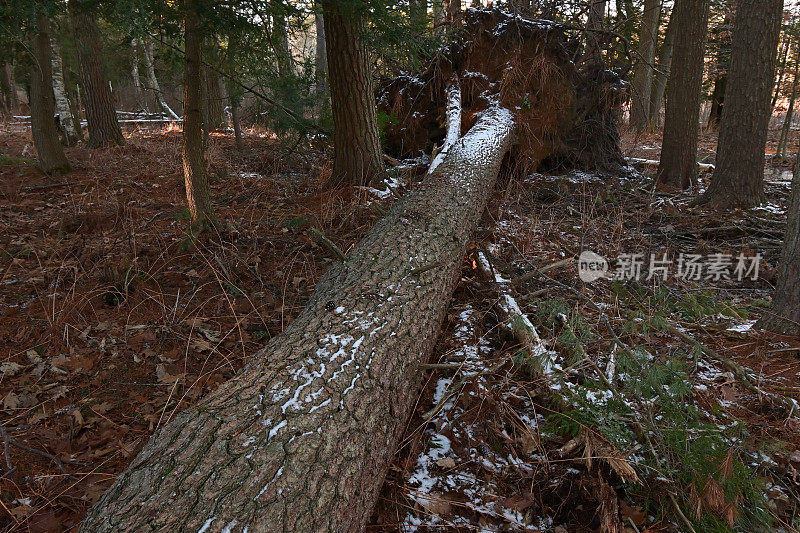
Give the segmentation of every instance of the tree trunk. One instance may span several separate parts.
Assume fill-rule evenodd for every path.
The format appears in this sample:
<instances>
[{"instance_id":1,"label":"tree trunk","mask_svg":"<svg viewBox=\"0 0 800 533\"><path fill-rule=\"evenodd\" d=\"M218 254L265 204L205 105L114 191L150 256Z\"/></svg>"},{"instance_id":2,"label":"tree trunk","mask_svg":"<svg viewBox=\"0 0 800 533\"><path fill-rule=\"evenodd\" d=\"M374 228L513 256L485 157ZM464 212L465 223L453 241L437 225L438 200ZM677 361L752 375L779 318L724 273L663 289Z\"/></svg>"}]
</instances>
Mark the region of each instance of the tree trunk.
<instances>
[{"instance_id":1,"label":"tree trunk","mask_svg":"<svg viewBox=\"0 0 800 533\"><path fill-rule=\"evenodd\" d=\"M229 98L230 105L232 126L234 131L235 149L240 152L245 150L243 142L239 112L239 108L241 99L240 95L231 94Z\"/></svg>"},{"instance_id":2,"label":"tree trunk","mask_svg":"<svg viewBox=\"0 0 800 533\"><path fill-rule=\"evenodd\" d=\"M789 53L792 37L787 31L779 52L779 69L777 82L775 86L774 94L771 103L771 107L774 108L781 93L782 88L782 84Z\"/></svg>"},{"instance_id":3,"label":"tree trunk","mask_svg":"<svg viewBox=\"0 0 800 533\"><path fill-rule=\"evenodd\" d=\"M604 20L607 7L607 0L588 0L589 6L586 27L587 31L586 42L586 50L585 57L598 65L603 64L603 49L605 38L600 32L604 27Z\"/></svg>"},{"instance_id":4,"label":"tree trunk","mask_svg":"<svg viewBox=\"0 0 800 533\"><path fill-rule=\"evenodd\" d=\"M696 182L697 172L696 153L697 149L704 51L709 10L709 0L676 0L672 15L676 33L672 66L669 79L670 90L667 96L666 113L661 156L657 177L659 183L670 187L687 188Z\"/></svg>"},{"instance_id":5,"label":"tree trunk","mask_svg":"<svg viewBox=\"0 0 800 533\"><path fill-rule=\"evenodd\" d=\"M3 70L0 72L0 76L2 76L2 83L5 90L4 95L4 104L10 115L13 115L17 105L15 84L13 74L13 67L11 61L6 61L3 66Z\"/></svg>"},{"instance_id":6,"label":"tree trunk","mask_svg":"<svg viewBox=\"0 0 800 533\"><path fill-rule=\"evenodd\" d=\"M220 84L219 76L214 68L207 67L203 67L203 79L205 83L205 94L207 115L204 120L208 131L215 130L225 126L226 123L223 104L224 100ZM213 61L212 64L217 64L217 61Z\"/></svg>"},{"instance_id":7,"label":"tree trunk","mask_svg":"<svg viewBox=\"0 0 800 533\"><path fill-rule=\"evenodd\" d=\"M286 76L292 73L292 61L288 38L287 22L284 14L278 11L273 17L273 46L276 56L279 76Z\"/></svg>"},{"instance_id":8,"label":"tree trunk","mask_svg":"<svg viewBox=\"0 0 800 533\"><path fill-rule=\"evenodd\" d=\"M432 0L432 10L434 26L437 26L441 24L445 21L444 10L444 5L443 0Z\"/></svg>"},{"instance_id":9,"label":"tree trunk","mask_svg":"<svg viewBox=\"0 0 800 533\"><path fill-rule=\"evenodd\" d=\"M630 111L630 126L640 133L647 129L649 122L650 100L653 81L653 65L655 60L656 44L658 33L658 28L661 12L661 0L645 0L639 35L639 62L634 73L633 88Z\"/></svg>"},{"instance_id":10,"label":"tree trunk","mask_svg":"<svg viewBox=\"0 0 800 533\"><path fill-rule=\"evenodd\" d=\"M771 112L770 102L774 81L777 50L783 6L783 0L738 0L732 46L732 55L717 151L716 166L708 189L700 201L725 209L733 207L751 207L762 203L765 197L763 179L766 143Z\"/></svg>"},{"instance_id":11,"label":"tree trunk","mask_svg":"<svg viewBox=\"0 0 800 533\"><path fill-rule=\"evenodd\" d=\"M172 531L363 531L423 381L418 366L429 358L457 280L467 244L486 204L503 159L513 140L513 119L507 110L496 108L485 114L467 135L454 146L439 169L402 200L348 254L346 263L337 263L322 278L303 313L279 336L273 339L234 379L217 389L197 407L186 410L160 430L88 514L82 532L128 531L146 527Z\"/></svg>"},{"instance_id":12,"label":"tree trunk","mask_svg":"<svg viewBox=\"0 0 800 533\"><path fill-rule=\"evenodd\" d=\"M181 119L171 108L166 102L155 73L154 67L153 44L150 39L146 39L144 45L144 52L143 56L149 88L154 94L156 99L163 110L175 120Z\"/></svg>"},{"instance_id":13,"label":"tree trunk","mask_svg":"<svg viewBox=\"0 0 800 533\"><path fill-rule=\"evenodd\" d=\"M663 105L667 82L671 69L675 38L675 27L672 16L667 26L663 43L659 55L657 71L655 72L652 93L650 100L649 121L652 128L657 128L661 127L661 109Z\"/></svg>"},{"instance_id":14,"label":"tree trunk","mask_svg":"<svg viewBox=\"0 0 800 533\"><path fill-rule=\"evenodd\" d=\"M88 147L92 148L124 144L124 138L119 125L109 82L106 72L99 29L93 15L76 4L75 0L70 0L68 4L72 21L76 43L81 84L83 88L83 100L86 111L89 135Z\"/></svg>"},{"instance_id":15,"label":"tree trunk","mask_svg":"<svg viewBox=\"0 0 800 533\"><path fill-rule=\"evenodd\" d=\"M714 82L714 88L711 97L712 102L707 127L710 130L717 130L719 127L722 115L722 111L724 107L725 94L727 86L727 73L723 73L718 75Z\"/></svg>"},{"instance_id":16,"label":"tree trunk","mask_svg":"<svg viewBox=\"0 0 800 533\"><path fill-rule=\"evenodd\" d=\"M793 119L798 87L798 75L800 75L800 46L796 53L794 69L793 70L793 78L789 106L785 118L776 152L776 157L783 159L787 158L787 151L791 130L791 126Z\"/></svg>"},{"instance_id":17,"label":"tree trunk","mask_svg":"<svg viewBox=\"0 0 800 533\"><path fill-rule=\"evenodd\" d=\"M324 27L324 16L322 12L315 12L316 43L315 56L316 61L315 78L315 87L316 93L321 100L326 100L326 81L328 77L328 72L326 50L326 43Z\"/></svg>"},{"instance_id":18,"label":"tree trunk","mask_svg":"<svg viewBox=\"0 0 800 533\"><path fill-rule=\"evenodd\" d=\"M73 114L66 88L63 72L63 65L62 61L61 50L56 41L52 39L51 44L52 63L51 61L53 86L55 98L55 106L59 116L59 120L63 134L63 143L67 146L73 146L82 140L82 129L80 123Z\"/></svg>"},{"instance_id":19,"label":"tree trunk","mask_svg":"<svg viewBox=\"0 0 800 533\"><path fill-rule=\"evenodd\" d=\"M135 106L139 109L146 109L147 108L144 96L142 84L139 71L139 60L138 39L131 39L131 75L134 88L136 101Z\"/></svg>"},{"instance_id":20,"label":"tree trunk","mask_svg":"<svg viewBox=\"0 0 800 533\"><path fill-rule=\"evenodd\" d=\"M33 139L41 169L46 173L64 173L69 172L70 166L63 151L54 119L55 113L55 99L53 91L50 35L49 21L45 15L38 14L36 18L37 28L30 30L31 46L35 57L35 61L30 70L30 92L31 126Z\"/></svg>"},{"instance_id":21,"label":"tree trunk","mask_svg":"<svg viewBox=\"0 0 800 533\"><path fill-rule=\"evenodd\" d=\"M355 13L342 13L340 3L328 0L323 0L330 89L334 124L334 161L332 183L364 184L383 181L384 167L378 130L375 99L367 52L361 41L361 34L365 23Z\"/></svg>"},{"instance_id":22,"label":"tree trunk","mask_svg":"<svg viewBox=\"0 0 800 533\"><path fill-rule=\"evenodd\" d=\"M445 7L444 9L445 13L446 21L451 24L458 24L460 20L461 16L461 0L444 0Z\"/></svg>"},{"instance_id":23,"label":"tree trunk","mask_svg":"<svg viewBox=\"0 0 800 533\"><path fill-rule=\"evenodd\" d=\"M734 22L732 10L728 10L725 15L721 28L717 33L717 46L713 76L714 80L714 87L711 98L712 104L707 125L707 129L712 130L717 130L721 120L727 86L728 76L730 65L731 46L732 46L730 29Z\"/></svg>"},{"instance_id":24,"label":"tree trunk","mask_svg":"<svg viewBox=\"0 0 800 533\"><path fill-rule=\"evenodd\" d=\"M194 0L186 0L184 24L185 44L184 114L182 158L187 198L192 225L200 230L208 225L214 226L218 223L211 204L206 165L204 157L202 131L202 79L201 68L202 44L201 27Z\"/></svg>"},{"instance_id":25,"label":"tree trunk","mask_svg":"<svg viewBox=\"0 0 800 533\"><path fill-rule=\"evenodd\" d=\"M800 152L798 152L798 161L795 165L790 203L787 212L788 222L778 274L778 282L771 309L762 316L757 326L775 333L796 336L800 335Z\"/></svg>"}]
</instances>

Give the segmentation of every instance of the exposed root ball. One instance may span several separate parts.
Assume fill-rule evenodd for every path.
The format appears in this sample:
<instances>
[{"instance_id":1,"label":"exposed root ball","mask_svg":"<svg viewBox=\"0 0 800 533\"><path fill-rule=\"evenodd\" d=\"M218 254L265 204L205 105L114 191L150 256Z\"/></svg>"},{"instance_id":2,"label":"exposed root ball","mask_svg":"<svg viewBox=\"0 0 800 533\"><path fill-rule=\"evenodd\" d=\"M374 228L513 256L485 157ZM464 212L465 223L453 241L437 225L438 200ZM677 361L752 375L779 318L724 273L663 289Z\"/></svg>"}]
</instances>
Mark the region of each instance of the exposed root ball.
<instances>
[{"instance_id":1,"label":"exposed root ball","mask_svg":"<svg viewBox=\"0 0 800 533\"><path fill-rule=\"evenodd\" d=\"M462 95L462 131L466 131L474 122L476 114L496 102L513 111L517 122L519 143L514 153L516 163L531 171L544 162L549 166L563 166L587 169L614 170L624 163L618 144L616 116L626 97L625 83L615 74L598 66L579 69L573 60L579 47L576 41L567 37L568 28L548 21L532 21L495 9L469 9L458 35L432 59L425 70L417 75L404 74L385 81L379 88L379 110L390 117L385 129L387 148L396 157L412 157L431 152L445 137L445 86L454 73L459 77Z\"/></svg>"}]
</instances>

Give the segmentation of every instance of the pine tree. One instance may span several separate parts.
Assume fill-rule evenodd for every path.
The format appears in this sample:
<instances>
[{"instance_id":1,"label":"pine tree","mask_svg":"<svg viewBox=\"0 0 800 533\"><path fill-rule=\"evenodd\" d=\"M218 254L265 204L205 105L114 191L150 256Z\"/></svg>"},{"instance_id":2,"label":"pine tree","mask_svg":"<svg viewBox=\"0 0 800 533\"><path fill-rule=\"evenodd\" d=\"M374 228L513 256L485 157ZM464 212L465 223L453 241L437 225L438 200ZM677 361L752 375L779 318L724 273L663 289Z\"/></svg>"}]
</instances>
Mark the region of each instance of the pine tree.
<instances>
[{"instance_id":1,"label":"pine tree","mask_svg":"<svg viewBox=\"0 0 800 533\"><path fill-rule=\"evenodd\" d=\"M765 200L763 178L767 136L771 110L770 102L774 81L781 18L783 13L783 0L738 0L732 44L731 62L718 143L716 165L709 188L699 202L727 209L733 207L751 207L761 203Z\"/></svg>"},{"instance_id":2,"label":"pine tree","mask_svg":"<svg viewBox=\"0 0 800 533\"><path fill-rule=\"evenodd\" d=\"M99 28L93 13L86 9L75 0L69 0L68 4L76 41L79 64L80 79L88 126L89 135L88 146L92 148L124 144L124 138L117 117L109 81L105 71L105 64Z\"/></svg>"},{"instance_id":3,"label":"pine tree","mask_svg":"<svg viewBox=\"0 0 800 533\"><path fill-rule=\"evenodd\" d=\"M372 79L369 71L368 54L361 40L364 23L362 16L357 10L331 0L323 1L329 79L334 125L334 163L332 179L333 183L364 184L383 180L384 167L379 136Z\"/></svg>"},{"instance_id":4,"label":"pine tree","mask_svg":"<svg viewBox=\"0 0 800 533\"><path fill-rule=\"evenodd\" d=\"M696 182L697 172L696 160L704 53L704 48L709 10L709 0L676 0L673 10L671 23L675 24L675 43L669 79L669 91L666 104L666 113L661 156L657 178L659 183L670 187L687 188Z\"/></svg>"},{"instance_id":5,"label":"pine tree","mask_svg":"<svg viewBox=\"0 0 800 533\"><path fill-rule=\"evenodd\" d=\"M64 173L69 172L70 166L61 146L57 129L53 118L55 114L55 99L53 89L52 71L50 26L48 18L43 13L38 13L36 17L36 25L29 30L31 45L35 60L30 69L30 90L31 124L32 134L41 169L46 173Z\"/></svg>"}]
</instances>

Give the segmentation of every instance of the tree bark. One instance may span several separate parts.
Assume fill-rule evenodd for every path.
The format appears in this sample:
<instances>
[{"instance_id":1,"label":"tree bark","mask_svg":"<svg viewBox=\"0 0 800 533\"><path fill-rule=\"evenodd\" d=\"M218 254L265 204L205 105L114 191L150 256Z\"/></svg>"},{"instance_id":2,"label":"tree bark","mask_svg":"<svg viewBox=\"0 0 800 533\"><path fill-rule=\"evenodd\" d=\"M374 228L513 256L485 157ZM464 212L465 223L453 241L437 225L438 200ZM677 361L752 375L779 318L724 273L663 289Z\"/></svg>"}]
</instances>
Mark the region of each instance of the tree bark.
<instances>
[{"instance_id":1,"label":"tree bark","mask_svg":"<svg viewBox=\"0 0 800 533\"><path fill-rule=\"evenodd\" d=\"M432 11L434 26L437 26L443 23L445 18L444 11L444 5L443 0L432 0Z\"/></svg>"},{"instance_id":2,"label":"tree bark","mask_svg":"<svg viewBox=\"0 0 800 533\"><path fill-rule=\"evenodd\" d=\"M205 103L206 115L204 119L207 131L215 130L225 126L226 124L223 101L224 102L219 76L214 68L204 67L202 69L205 86ZM212 61L213 64L217 64L217 61ZM211 55L215 57L216 53Z\"/></svg>"},{"instance_id":3,"label":"tree bark","mask_svg":"<svg viewBox=\"0 0 800 533\"><path fill-rule=\"evenodd\" d=\"M451 24L458 24L460 20L461 16L461 0L444 0L444 9L446 21Z\"/></svg>"},{"instance_id":4,"label":"tree bark","mask_svg":"<svg viewBox=\"0 0 800 533\"><path fill-rule=\"evenodd\" d=\"M771 112L770 100L774 83L777 51L781 19L783 12L783 0L738 0L732 45L732 55L717 151L716 166L708 189L699 201L725 209L733 207L751 207L761 203L765 200L763 177L768 129Z\"/></svg>"},{"instance_id":5,"label":"tree bark","mask_svg":"<svg viewBox=\"0 0 800 533\"><path fill-rule=\"evenodd\" d=\"M5 106L8 110L9 114L12 115L17 107L17 103L15 83L13 73L13 64L9 61L4 61L3 69L0 73L5 91L4 96Z\"/></svg>"},{"instance_id":6,"label":"tree bark","mask_svg":"<svg viewBox=\"0 0 800 533\"><path fill-rule=\"evenodd\" d=\"M731 44L731 28L734 22L733 11L729 9L726 12L722 25L717 31L716 41L715 64L713 75L714 83L714 87L711 98L712 104L707 125L708 130L718 130L721 119L724 103L730 66Z\"/></svg>"},{"instance_id":7,"label":"tree bark","mask_svg":"<svg viewBox=\"0 0 800 533\"><path fill-rule=\"evenodd\" d=\"M795 55L795 60L789 106L785 118L776 152L777 158L786 158L791 129L796 101L798 86L798 77L800 74L800 46Z\"/></svg>"},{"instance_id":8,"label":"tree bark","mask_svg":"<svg viewBox=\"0 0 800 533\"><path fill-rule=\"evenodd\" d=\"M661 156L657 177L659 183L670 187L687 188L696 182L697 174L697 164L696 159L703 69L704 49L709 11L709 0L676 0L672 15L676 33L673 59L669 79L670 92L667 96L666 113Z\"/></svg>"},{"instance_id":9,"label":"tree bark","mask_svg":"<svg viewBox=\"0 0 800 533\"><path fill-rule=\"evenodd\" d=\"M244 151L244 147L241 129L241 125L239 113L239 108L241 99L241 95L235 95L231 94L229 98L229 102L231 113L231 121L234 132L235 148L238 152Z\"/></svg>"},{"instance_id":10,"label":"tree bark","mask_svg":"<svg viewBox=\"0 0 800 533\"><path fill-rule=\"evenodd\" d=\"M779 59L779 71L777 80L771 103L771 107L774 108L781 93L783 79L788 58L792 37L787 31L778 55Z\"/></svg>"},{"instance_id":11,"label":"tree bark","mask_svg":"<svg viewBox=\"0 0 800 533\"><path fill-rule=\"evenodd\" d=\"M653 81L653 66L655 59L656 47L662 0L645 0L639 35L639 60L634 74L630 113L630 127L641 133L647 129L649 122L650 100Z\"/></svg>"},{"instance_id":12,"label":"tree bark","mask_svg":"<svg viewBox=\"0 0 800 533\"><path fill-rule=\"evenodd\" d=\"M55 114L55 99L53 90L50 33L49 21L45 15L37 13L36 22L36 28L30 30L31 46L35 59L30 71L30 92L31 126L34 144L36 148L41 170L46 173L66 173L70 171L70 166L61 146L54 118Z\"/></svg>"},{"instance_id":13,"label":"tree bark","mask_svg":"<svg viewBox=\"0 0 800 533\"><path fill-rule=\"evenodd\" d=\"M234 379L217 389L197 407L186 410L160 430L88 514L82 532L129 531L152 528L174 531L363 531L422 384L419 365L428 361L456 283L467 244L486 204L504 156L513 141L513 119L507 110L496 108L484 114L470 132L454 146L440 168L394 207L347 256L347 262L334 265L322 278L303 313L279 336L273 339Z\"/></svg>"},{"instance_id":14,"label":"tree bark","mask_svg":"<svg viewBox=\"0 0 800 533\"><path fill-rule=\"evenodd\" d=\"M315 76L316 92L320 99L326 99L326 81L328 77L328 72L326 50L326 43L324 27L324 17L323 13L318 11L315 15L316 41L315 55L316 63Z\"/></svg>"},{"instance_id":15,"label":"tree bark","mask_svg":"<svg viewBox=\"0 0 800 533\"><path fill-rule=\"evenodd\" d=\"M63 65L60 47L55 40L51 40L51 60L53 87L55 98L55 106L59 116L59 120L63 133L63 143L67 146L73 146L82 140L82 128L80 123L73 114L66 88L63 72Z\"/></svg>"},{"instance_id":16,"label":"tree bark","mask_svg":"<svg viewBox=\"0 0 800 533\"><path fill-rule=\"evenodd\" d=\"M707 127L710 130L717 130L719 127L722 115L722 111L724 107L725 95L727 84L727 73L720 73L714 81L714 88L712 92L711 99L712 103L709 116Z\"/></svg>"},{"instance_id":17,"label":"tree bark","mask_svg":"<svg viewBox=\"0 0 800 533\"><path fill-rule=\"evenodd\" d=\"M664 40L659 55L657 70L654 75L654 79L650 101L649 122L653 129L661 127L661 109L663 105L666 88L669 75L671 69L675 38L675 27L672 16L667 26Z\"/></svg>"},{"instance_id":18,"label":"tree bark","mask_svg":"<svg viewBox=\"0 0 800 533\"><path fill-rule=\"evenodd\" d=\"M148 84L148 89L152 91L162 109L175 120L181 119L171 108L166 102L155 73L154 67L153 44L150 39L146 39L144 43L144 52L143 56Z\"/></svg>"},{"instance_id":19,"label":"tree bark","mask_svg":"<svg viewBox=\"0 0 800 533\"><path fill-rule=\"evenodd\" d=\"M200 230L209 225L214 226L218 223L211 203L203 146L202 117L202 77L201 70L202 44L201 27L194 0L186 0L184 19L185 53L184 107L182 162L183 166L187 199L192 225Z\"/></svg>"},{"instance_id":20,"label":"tree bark","mask_svg":"<svg viewBox=\"0 0 800 533\"><path fill-rule=\"evenodd\" d=\"M332 184L364 184L383 181L384 167L379 139L375 100L372 79L369 71L368 54L361 41L361 33L365 24L360 16L353 13L343 13L339 2L324 0L323 5L330 89L334 126L334 161Z\"/></svg>"},{"instance_id":21,"label":"tree bark","mask_svg":"<svg viewBox=\"0 0 800 533\"><path fill-rule=\"evenodd\" d=\"M285 16L282 12L277 12L273 17L273 32L272 36L273 42L273 46L276 56L279 76L285 76L291 74L292 70L292 61L288 38L288 33L287 22Z\"/></svg>"},{"instance_id":22,"label":"tree bark","mask_svg":"<svg viewBox=\"0 0 800 533\"><path fill-rule=\"evenodd\" d=\"M118 122L112 94L108 78L105 72L105 65L99 29L94 16L77 4L75 0L70 0L68 3L74 31L79 65L80 81L83 88L83 100L86 112L89 135L88 146L92 148L120 145L124 144L124 138Z\"/></svg>"},{"instance_id":23,"label":"tree bark","mask_svg":"<svg viewBox=\"0 0 800 533\"><path fill-rule=\"evenodd\" d=\"M136 102L135 104L138 109L147 109L146 102L144 97L143 86L139 71L139 40L135 38L130 40L131 48L131 76L134 88Z\"/></svg>"},{"instance_id":24,"label":"tree bark","mask_svg":"<svg viewBox=\"0 0 800 533\"><path fill-rule=\"evenodd\" d=\"M800 152L798 152L798 161L795 165L790 203L787 212L788 221L777 279L778 281L771 309L762 316L756 326L775 333L796 336L800 335Z\"/></svg>"},{"instance_id":25,"label":"tree bark","mask_svg":"<svg viewBox=\"0 0 800 533\"><path fill-rule=\"evenodd\" d=\"M604 20L607 7L607 0L588 0L589 6L586 27L587 31L586 42L586 50L585 57L598 65L603 64L603 45L606 38L598 31L604 29Z\"/></svg>"}]
</instances>

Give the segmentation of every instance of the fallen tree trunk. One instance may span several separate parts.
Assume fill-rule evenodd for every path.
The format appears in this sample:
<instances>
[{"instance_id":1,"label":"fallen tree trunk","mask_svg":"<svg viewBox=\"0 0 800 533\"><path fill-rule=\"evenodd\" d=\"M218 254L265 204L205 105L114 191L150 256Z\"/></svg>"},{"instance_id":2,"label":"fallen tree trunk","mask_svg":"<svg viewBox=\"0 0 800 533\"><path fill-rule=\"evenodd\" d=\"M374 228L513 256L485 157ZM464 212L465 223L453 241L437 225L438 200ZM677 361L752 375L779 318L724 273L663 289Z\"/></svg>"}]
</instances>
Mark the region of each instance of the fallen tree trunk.
<instances>
[{"instance_id":1,"label":"fallen tree trunk","mask_svg":"<svg viewBox=\"0 0 800 533\"><path fill-rule=\"evenodd\" d=\"M187 409L154 435L143 450L90 511L82 527L82 532L150 530L187 531L363 531L420 387L421 376L415 369L429 357L459 274L465 248L485 206L504 157L514 139L514 120L510 112L497 106L484 113L470 131L450 148L447 156L434 173L395 206L347 256L324 275L303 313L279 336L273 339L241 372L194 408Z\"/></svg>"}]
</instances>

